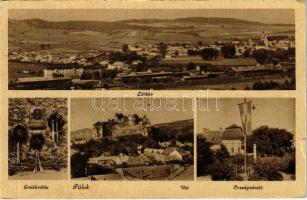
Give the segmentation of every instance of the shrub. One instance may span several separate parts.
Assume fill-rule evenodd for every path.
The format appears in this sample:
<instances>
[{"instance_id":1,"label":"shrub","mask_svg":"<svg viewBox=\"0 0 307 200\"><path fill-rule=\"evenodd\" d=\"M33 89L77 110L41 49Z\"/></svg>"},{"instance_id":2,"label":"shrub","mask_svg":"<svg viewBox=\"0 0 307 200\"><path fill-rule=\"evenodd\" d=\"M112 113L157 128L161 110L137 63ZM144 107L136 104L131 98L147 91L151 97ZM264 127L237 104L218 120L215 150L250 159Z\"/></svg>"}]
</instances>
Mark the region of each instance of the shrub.
<instances>
[{"instance_id":1,"label":"shrub","mask_svg":"<svg viewBox=\"0 0 307 200\"><path fill-rule=\"evenodd\" d=\"M212 180L239 180L240 178L240 176L236 175L233 168L228 160L225 160L221 162L220 161L216 161L211 167L211 172Z\"/></svg>"},{"instance_id":2,"label":"shrub","mask_svg":"<svg viewBox=\"0 0 307 200\"><path fill-rule=\"evenodd\" d=\"M260 180L273 181L278 181L283 180L283 176L282 175L279 171L281 169L282 165L283 162L281 158L271 157L267 158L263 158L258 160L256 164L255 162L253 169L253 173L251 175L250 180L256 181Z\"/></svg>"}]
</instances>

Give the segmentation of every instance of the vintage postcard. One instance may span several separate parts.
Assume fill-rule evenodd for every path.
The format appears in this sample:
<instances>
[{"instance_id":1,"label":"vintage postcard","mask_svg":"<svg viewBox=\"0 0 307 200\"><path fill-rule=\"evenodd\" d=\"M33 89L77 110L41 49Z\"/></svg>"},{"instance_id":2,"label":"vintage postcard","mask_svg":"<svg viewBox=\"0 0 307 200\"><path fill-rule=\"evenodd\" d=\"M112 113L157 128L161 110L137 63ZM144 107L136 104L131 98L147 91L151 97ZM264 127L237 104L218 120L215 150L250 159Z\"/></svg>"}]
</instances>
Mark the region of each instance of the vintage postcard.
<instances>
[{"instance_id":1,"label":"vintage postcard","mask_svg":"<svg viewBox=\"0 0 307 200\"><path fill-rule=\"evenodd\" d=\"M43 1L5 1L0 3L0 105L1 131L0 198L233 198L306 197L306 41L305 2L298 0L278 0L154 1L97 1L66 1L47 0Z\"/></svg>"}]
</instances>

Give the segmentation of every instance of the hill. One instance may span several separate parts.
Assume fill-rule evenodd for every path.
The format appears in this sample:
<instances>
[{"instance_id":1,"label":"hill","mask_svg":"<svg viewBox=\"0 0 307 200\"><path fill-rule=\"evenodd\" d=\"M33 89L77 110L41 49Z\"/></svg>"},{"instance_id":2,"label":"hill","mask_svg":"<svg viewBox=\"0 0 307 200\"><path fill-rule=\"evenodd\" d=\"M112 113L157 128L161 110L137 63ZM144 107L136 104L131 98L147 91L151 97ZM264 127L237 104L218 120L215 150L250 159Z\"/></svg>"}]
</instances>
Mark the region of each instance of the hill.
<instances>
[{"instance_id":1,"label":"hill","mask_svg":"<svg viewBox=\"0 0 307 200\"><path fill-rule=\"evenodd\" d=\"M294 34L294 25L268 24L257 22L228 18L189 17L191 18L163 19L133 19L110 22L100 21L49 21L38 19L17 20L13 19L9 19L8 25L9 33L9 49L13 49L20 48L26 51L37 49L37 42L41 42L48 41L53 43L52 48L64 48L74 50L97 50L103 48L121 48L123 43L133 44L138 42L153 43L163 42L176 43L180 42L195 43L201 40L207 42L216 41L225 38L239 38L254 37L258 35L263 31L269 34L279 33Z\"/></svg>"},{"instance_id":2,"label":"hill","mask_svg":"<svg viewBox=\"0 0 307 200\"><path fill-rule=\"evenodd\" d=\"M169 133L174 133L179 134L183 133L188 134L194 134L194 128L193 130L194 124L194 123L193 119L188 119L190 120L185 120L177 121L169 123L157 124L153 125L153 127L158 129L162 132Z\"/></svg>"}]
</instances>

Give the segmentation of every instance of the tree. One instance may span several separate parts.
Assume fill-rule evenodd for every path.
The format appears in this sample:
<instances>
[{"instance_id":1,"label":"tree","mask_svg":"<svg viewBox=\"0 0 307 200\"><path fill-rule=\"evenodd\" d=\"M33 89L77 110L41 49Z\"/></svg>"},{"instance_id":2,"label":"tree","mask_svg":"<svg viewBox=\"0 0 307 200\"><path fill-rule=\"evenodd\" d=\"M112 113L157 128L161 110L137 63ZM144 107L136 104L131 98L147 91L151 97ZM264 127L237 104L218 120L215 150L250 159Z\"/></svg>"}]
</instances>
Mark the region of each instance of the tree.
<instances>
[{"instance_id":1,"label":"tree","mask_svg":"<svg viewBox=\"0 0 307 200\"><path fill-rule=\"evenodd\" d=\"M126 53L129 51L129 48L127 44L123 44L122 47L122 51Z\"/></svg>"},{"instance_id":2,"label":"tree","mask_svg":"<svg viewBox=\"0 0 307 200\"><path fill-rule=\"evenodd\" d=\"M187 70L195 70L196 66L195 63L191 62L190 62L187 67Z\"/></svg>"},{"instance_id":3,"label":"tree","mask_svg":"<svg viewBox=\"0 0 307 200\"><path fill-rule=\"evenodd\" d=\"M197 138L197 176L200 176L209 174L210 168L210 164L211 166L214 160L213 155L213 153L210 148L211 146L212 145L203 138Z\"/></svg>"},{"instance_id":4,"label":"tree","mask_svg":"<svg viewBox=\"0 0 307 200\"><path fill-rule=\"evenodd\" d=\"M166 44L162 42L161 41L158 45L159 52L161 57L165 57L165 56L167 52L167 48L168 48L167 44Z\"/></svg>"},{"instance_id":5,"label":"tree","mask_svg":"<svg viewBox=\"0 0 307 200\"><path fill-rule=\"evenodd\" d=\"M28 138L28 133L25 127L21 125L17 125L16 128L15 126L12 132L12 135L10 139L11 139L13 144L16 144L16 154L17 164L20 164L20 150L22 146L22 145L26 143Z\"/></svg>"},{"instance_id":6,"label":"tree","mask_svg":"<svg viewBox=\"0 0 307 200\"><path fill-rule=\"evenodd\" d=\"M40 159L39 152L42 148L45 142L45 139L43 135L41 134L36 134L38 135L33 135L30 140L30 148L35 150L35 162L34 173L39 171L43 171L43 167L42 167Z\"/></svg>"},{"instance_id":7,"label":"tree","mask_svg":"<svg viewBox=\"0 0 307 200\"><path fill-rule=\"evenodd\" d=\"M121 121L124 116L122 113L116 113L115 116L116 119L120 121Z\"/></svg>"},{"instance_id":8,"label":"tree","mask_svg":"<svg viewBox=\"0 0 307 200\"><path fill-rule=\"evenodd\" d=\"M136 114L133 114L133 117L135 124L139 124L139 123L142 119Z\"/></svg>"},{"instance_id":9,"label":"tree","mask_svg":"<svg viewBox=\"0 0 307 200\"><path fill-rule=\"evenodd\" d=\"M48 125L50 129L52 132L52 140L55 146L60 143L60 140L59 135L63 133L62 130L65 123L65 122L62 116L57 112L53 112L49 117L47 121L48 121Z\"/></svg>"},{"instance_id":10,"label":"tree","mask_svg":"<svg viewBox=\"0 0 307 200\"><path fill-rule=\"evenodd\" d=\"M201 47L203 46L203 42L202 41L198 41L198 46Z\"/></svg>"},{"instance_id":11,"label":"tree","mask_svg":"<svg viewBox=\"0 0 307 200\"><path fill-rule=\"evenodd\" d=\"M247 150L248 152L252 152L253 144L257 144L257 153L261 155L274 156L278 156L280 157L286 155L287 153L291 153L294 151L293 148L292 141L293 143L293 134L284 129L272 128L271 128L267 126L261 126L253 131L252 135L248 136L247 141Z\"/></svg>"},{"instance_id":12,"label":"tree","mask_svg":"<svg viewBox=\"0 0 307 200\"><path fill-rule=\"evenodd\" d=\"M232 58L234 57L236 52L236 48L232 45L224 45L221 49L221 50L223 54L224 58Z\"/></svg>"},{"instance_id":13,"label":"tree","mask_svg":"<svg viewBox=\"0 0 307 200\"><path fill-rule=\"evenodd\" d=\"M227 180L234 180L235 173L228 160L224 160L222 161L215 161L213 165L212 164L211 172L212 180L217 181L222 180L220 181Z\"/></svg>"},{"instance_id":14,"label":"tree","mask_svg":"<svg viewBox=\"0 0 307 200\"><path fill-rule=\"evenodd\" d=\"M83 177L86 176L86 168L87 162L89 158L88 155L84 154L82 154L78 152L78 153L73 154L71 157L71 174L73 178L79 177Z\"/></svg>"},{"instance_id":15,"label":"tree","mask_svg":"<svg viewBox=\"0 0 307 200\"><path fill-rule=\"evenodd\" d=\"M279 181L283 180L283 177L280 172L280 165L282 164L277 161L279 160L273 157L267 157L269 158L258 159L256 163L254 164L253 168L253 172L250 177L249 180L256 181L262 181L260 180L267 181Z\"/></svg>"},{"instance_id":16,"label":"tree","mask_svg":"<svg viewBox=\"0 0 307 200\"><path fill-rule=\"evenodd\" d=\"M226 160L225 159L230 157L230 155L226 147L222 144L220 149L216 151L215 156L216 159L220 161Z\"/></svg>"},{"instance_id":17,"label":"tree","mask_svg":"<svg viewBox=\"0 0 307 200\"><path fill-rule=\"evenodd\" d=\"M253 52L253 56L259 64L264 64L266 61L268 57L268 51L267 51L264 49L258 49L260 50L256 50Z\"/></svg>"},{"instance_id":18,"label":"tree","mask_svg":"<svg viewBox=\"0 0 307 200\"><path fill-rule=\"evenodd\" d=\"M216 59L218 55L218 50L211 48L205 48L201 50L200 53L201 57L205 60L216 60Z\"/></svg>"}]
</instances>

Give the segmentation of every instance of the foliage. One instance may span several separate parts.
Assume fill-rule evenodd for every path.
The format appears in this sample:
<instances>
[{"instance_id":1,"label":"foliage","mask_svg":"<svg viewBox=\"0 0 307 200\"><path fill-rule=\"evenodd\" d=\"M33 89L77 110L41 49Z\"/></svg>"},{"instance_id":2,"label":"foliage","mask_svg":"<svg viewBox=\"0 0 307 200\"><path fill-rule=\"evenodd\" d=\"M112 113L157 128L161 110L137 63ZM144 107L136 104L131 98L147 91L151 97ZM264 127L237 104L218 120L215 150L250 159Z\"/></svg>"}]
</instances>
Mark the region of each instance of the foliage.
<instances>
[{"instance_id":1,"label":"foliage","mask_svg":"<svg viewBox=\"0 0 307 200\"><path fill-rule=\"evenodd\" d=\"M295 57L295 48L289 48L285 50L284 49L280 49L276 51L268 50L264 49L260 49L253 51L253 56L259 64L272 63L276 64L277 62L284 61L289 61L291 57Z\"/></svg>"},{"instance_id":2,"label":"foliage","mask_svg":"<svg viewBox=\"0 0 307 200\"><path fill-rule=\"evenodd\" d=\"M9 144L15 145L19 142L20 143L26 143L28 139L28 133L25 127L21 125L17 125L17 127L16 125L11 133L10 132L9 139Z\"/></svg>"},{"instance_id":3,"label":"foliage","mask_svg":"<svg viewBox=\"0 0 307 200\"><path fill-rule=\"evenodd\" d=\"M236 48L232 45L224 45L221 49L222 53L225 59L226 58L232 58L234 57L236 52Z\"/></svg>"},{"instance_id":4,"label":"foliage","mask_svg":"<svg viewBox=\"0 0 307 200\"><path fill-rule=\"evenodd\" d=\"M195 70L196 66L195 63L191 62L187 65L187 70Z\"/></svg>"},{"instance_id":5,"label":"foliage","mask_svg":"<svg viewBox=\"0 0 307 200\"><path fill-rule=\"evenodd\" d=\"M82 177L86 176L85 171L85 167L86 169L87 162L89 158L88 155L79 153L76 153L71 156L71 172L72 178L81 177Z\"/></svg>"},{"instance_id":6,"label":"foliage","mask_svg":"<svg viewBox=\"0 0 307 200\"><path fill-rule=\"evenodd\" d=\"M292 144L293 136L291 133L284 129L272 128L267 127L269 126L261 126L253 131L253 132L247 139L247 150L248 152L252 152L253 144L257 144L257 150L258 154L262 155L273 156L279 156L279 157L283 156L288 153L294 152Z\"/></svg>"},{"instance_id":7,"label":"foliage","mask_svg":"<svg viewBox=\"0 0 307 200\"><path fill-rule=\"evenodd\" d=\"M117 62L118 61L127 63L131 64L134 61L139 60L144 61L147 59L144 57L139 55L135 52L123 52L118 51L114 52L111 52L108 57L108 59L110 62L111 63Z\"/></svg>"},{"instance_id":8,"label":"foliage","mask_svg":"<svg viewBox=\"0 0 307 200\"><path fill-rule=\"evenodd\" d=\"M188 49L187 54L191 56L201 55L200 54L200 52L196 50Z\"/></svg>"},{"instance_id":9,"label":"foliage","mask_svg":"<svg viewBox=\"0 0 307 200\"><path fill-rule=\"evenodd\" d=\"M220 160L218 161L222 161L230 157L230 155L226 147L222 144L220 149L218 149L215 153L215 159Z\"/></svg>"},{"instance_id":10,"label":"foliage","mask_svg":"<svg viewBox=\"0 0 307 200\"><path fill-rule=\"evenodd\" d=\"M205 60L210 60L208 61L215 60L216 60L218 55L218 50L211 48L205 48L201 50L200 53L201 57Z\"/></svg>"},{"instance_id":11,"label":"foliage","mask_svg":"<svg viewBox=\"0 0 307 200\"><path fill-rule=\"evenodd\" d=\"M214 160L213 153L210 148L211 144L208 142L203 138L197 138L197 176L199 176L206 175L210 173L210 166L213 162Z\"/></svg>"},{"instance_id":12,"label":"foliage","mask_svg":"<svg viewBox=\"0 0 307 200\"><path fill-rule=\"evenodd\" d=\"M273 157L269 158L270 157L259 159L258 159L253 168L253 172L250 178L250 180L256 181L255 180L274 181L279 181L284 179L279 171L281 164L281 163L277 161L280 161L280 158L279 160Z\"/></svg>"},{"instance_id":13,"label":"foliage","mask_svg":"<svg viewBox=\"0 0 307 200\"><path fill-rule=\"evenodd\" d=\"M216 181L217 180L233 180L240 179L240 177L236 176L235 175L234 169L231 165L231 164L228 160L225 160L221 161L215 161L211 167L211 172L212 180Z\"/></svg>"},{"instance_id":14,"label":"foliage","mask_svg":"<svg viewBox=\"0 0 307 200\"><path fill-rule=\"evenodd\" d=\"M166 44L162 42L161 41L158 45L159 52L161 57L165 57L165 56L167 52L167 48L168 48L167 44Z\"/></svg>"},{"instance_id":15,"label":"foliage","mask_svg":"<svg viewBox=\"0 0 307 200\"><path fill-rule=\"evenodd\" d=\"M268 90L275 89L279 87L279 84L276 82L272 81L268 81L264 82L258 81L259 82L255 82L252 87L253 90Z\"/></svg>"},{"instance_id":16,"label":"foliage","mask_svg":"<svg viewBox=\"0 0 307 200\"><path fill-rule=\"evenodd\" d=\"M270 51L263 49L258 49L260 50L256 50L254 51L252 56L254 57L259 64L264 64L266 61L268 57L268 55Z\"/></svg>"},{"instance_id":17,"label":"foliage","mask_svg":"<svg viewBox=\"0 0 307 200\"><path fill-rule=\"evenodd\" d=\"M43 135L41 134L36 134L38 135L33 135L30 140L30 148L36 150L41 150L43 146L45 143L45 139Z\"/></svg>"}]
</instances>

